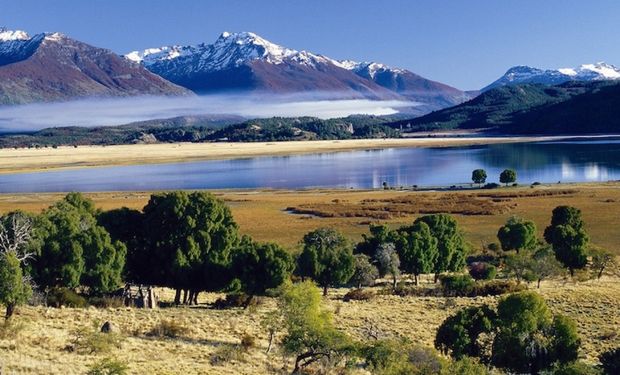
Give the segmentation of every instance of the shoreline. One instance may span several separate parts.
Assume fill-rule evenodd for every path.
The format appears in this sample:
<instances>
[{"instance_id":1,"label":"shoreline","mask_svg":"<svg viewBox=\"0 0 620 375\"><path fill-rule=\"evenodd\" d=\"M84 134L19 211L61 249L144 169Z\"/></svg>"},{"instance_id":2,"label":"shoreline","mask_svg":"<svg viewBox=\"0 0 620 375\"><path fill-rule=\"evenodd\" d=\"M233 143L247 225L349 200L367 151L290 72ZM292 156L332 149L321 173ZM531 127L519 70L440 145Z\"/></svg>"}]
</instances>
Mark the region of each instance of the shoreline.
<instances>
[{"instance_id":1,"label":"shoreline","mask_svg":"<svg viewBox=\"0 0 620 375\"><path fill-rule=\"evenodd\" d=\"M70 169L172 163L235 159L272 156L298 155L312 153L320 153L375 149L419 147L448 147L511 143L518 143L611 137L615 135L600 136L556 136L496 137L480 136L476 137L416 138L335 140L264 142L172 143L100 146L62 146L57 148L21 149L0 149L0 175L7 174L29 173Z\"/></svg>"}]
</instances>

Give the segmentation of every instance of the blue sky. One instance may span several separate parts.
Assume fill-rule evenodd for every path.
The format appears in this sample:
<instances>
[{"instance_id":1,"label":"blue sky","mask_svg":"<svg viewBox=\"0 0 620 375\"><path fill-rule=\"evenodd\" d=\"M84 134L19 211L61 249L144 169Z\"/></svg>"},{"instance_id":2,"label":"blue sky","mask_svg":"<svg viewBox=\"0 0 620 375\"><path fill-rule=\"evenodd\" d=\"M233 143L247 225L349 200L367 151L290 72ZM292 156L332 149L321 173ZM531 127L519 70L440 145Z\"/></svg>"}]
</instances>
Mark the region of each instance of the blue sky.
<instances>
[{"instance_id":1,"label":"blue sky","mask_svg":"<svg viewBox=\"0 0 620 375\"><path fill-rule=\"evenodd\" d=\"M61 31L77 39L122 53L132 50L171 44L191 44L214 41L222 31L252 31L274 42L291 48L308 50L340 59L371 60L405 68L429 78L464 89L477 89L491 82L512 66L525 64L545 68L570 66L599 61L620 65L620 0L585 1L563 0L467 0L418 0L315 0L311 1L283 0L264 1L254 0L201 1L159 0L38 0L0 0L0 25L35 33L45 31Z\"/></svg>"}]
</instances>

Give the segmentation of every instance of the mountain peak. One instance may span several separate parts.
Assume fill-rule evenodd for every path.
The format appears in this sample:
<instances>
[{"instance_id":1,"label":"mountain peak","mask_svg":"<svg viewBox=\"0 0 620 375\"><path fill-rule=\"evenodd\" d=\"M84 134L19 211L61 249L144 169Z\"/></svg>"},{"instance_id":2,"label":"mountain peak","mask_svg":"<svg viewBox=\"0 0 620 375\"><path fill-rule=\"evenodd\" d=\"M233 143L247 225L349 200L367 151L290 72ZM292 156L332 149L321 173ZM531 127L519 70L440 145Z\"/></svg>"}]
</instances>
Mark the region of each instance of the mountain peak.
<instances>
[{"instance_id":1,"label":"mountain peak","mask_svg":"<svg viewBox=\"0 0 620 375\"><path fill-rule=\"evenodd\" d=\"M0 27L0 41L26 40L30 39L29 35L24 31L20 30L9 30L8 28L4 27Z\"/></svg>"}]
</instances>

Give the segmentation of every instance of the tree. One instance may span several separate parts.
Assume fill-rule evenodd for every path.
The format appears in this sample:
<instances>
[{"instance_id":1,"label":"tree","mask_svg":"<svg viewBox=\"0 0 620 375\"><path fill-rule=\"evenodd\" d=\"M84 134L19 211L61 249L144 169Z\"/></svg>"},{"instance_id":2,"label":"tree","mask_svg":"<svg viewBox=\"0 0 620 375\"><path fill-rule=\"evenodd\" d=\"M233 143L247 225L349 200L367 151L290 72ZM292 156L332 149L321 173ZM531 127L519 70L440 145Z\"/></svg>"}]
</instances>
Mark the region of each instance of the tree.
<instances>
[{"instance_id":1,"label":"tree","mask_svg":"<svg viewBox=\"0 0 620 375\"><path fill-rule=\"evenodd\" d=\"M356 245L355 252L357 253L364 254L370 257L374 256L377 248L382 244L390 242L394 243L396 238L398 235L393 231L386 225L376 225L370 224L369 229L370 235L363 234L362 236L363 240Z\"/></svg>"},{"instance_id":2,"label":"tree","mask_svg":"<svg viewBox=\"0 0 620 375\"><path fill-rule=\"evenodd\" d=\"M282 327L285 333L282 342L284 352L295 356L294 374L300 373L302 369L322 359L331 359L337 355L346 353L350 347L350 340L347 336L336 329L333 323L331 314L322 308L320 292L316 286L309 280L295 285L289 285L284 288L278 300L278 308L274 313L277 319L271 319L273 325L274 321L276 327Z\"/></svg>"},{"instance_id":3,"label":"tree","mask_svg":"<svg viewBox=\"0 0 620 375\"><path fill-rule=\"evenodd\" d=\"M469 273L471 277L477 281L482 280L491 280L495 278L497 271L496 267L488 263L484 262L475 262L470 265Z\"/></svg>"},{"instance_id":4,"label":"tree","mask_svg":"<svg viewBox=\"0 0 620 375\"><path fill-rule=\"evenodd\" d=\"M229 209L222 200L207 192L191 192L178 191L152 195L144 210L145 257L143 267L147 267L151 271L143 282L175 288L175 304L181 304L181 292L183 292L183 303L196 304L198 295L202 291L215 291L221 289L230 282L230 276L226 271L230 264L231 251L239 244L238 228Z\"/></svg>"},{"instance_id":5,"label":"tree","mask_svg":"<svg viewBox=\"0 0 620 375\"><path fill-rule=\"evenodd\" d=\"M505 268L508 273L513 275L517 279L517 283L521 283L522 280L529 281L533 281L536 279L532 272L533 264L532 254L528 251L522 251L519 253L507 255L505 259Z\"/></svg>"},{"instance_id":6,"label":"tree","mask_svg":"<svg viewBox=\"0 0 620 375\"><path fill-rule=\"evenodd\" d=\"M10 319L14 312L16 306L26 302L31 295L32 291L23 274L20 262L15 252L10 251L8 252L0 252L0 302L6 306L5 320Z\"/></svg>"},{"instance_id":7,"label":"tree","mask_svg":"<svg viewBox=\"0 0 620 375\"><path fill-rule=\"evenodd\" d=\"M97 213L97 222L106 229L113 241L119 241L126 245L127 249L126 259L126 263L124 271L124 279L138 284L143 283L148 279L148 274L153 271L145 266L149 263L148 259L151 255L145 245L144 227L143 223L144 217L141 211L122 207L122 208Z\"/></svg>"},{"instance_id":8,"label":"tree","mask_svg":"<svg viewBox=\"0 0 620 375\"><path fill-rule=\"evenodd\" d=\"M429 225L422 221L418 221L411 228L407 229L405 236L406 241L400 253L400 257L402 261L402 267L404 271L414 275L415 283L417 287L419 275L429 273L433 271L433 267L438 258L438 240L432 234Z\"/></svg>"},{"instance_id":9,"label":"tree","mask_svg":"<svg viewBox=\"0 0 620 375\"><path fill-rule=\"evenodd\" d=\"M543 298L533 292L521 292L509 295L501 299L497 308L497 333L493 341L492 356L492 363L496 366L516 372L528 372L536 374L545 369L549 368L555 363L565 364L576 360L580 341L577 335L575 322L566 317L552 315Z\"/></svg>"},{"instance_id":10,"label":"tree","mask_svg":"<svg viewBox=\"0 0 620 375\"><path fill-rule=\"evenodd\" d=\"M348 240L336 230L329 228L321 228L310 232L305 235L302 241L303 245L303 249L298 259L298 269L300 276L313 278L323 289L323 295L326 295L329 287L343 284L349 281L354 272L354 257L352 252L352 248Z\"/></svg>"},{"instance_id":11,"label":"tree","mask_svg":"<svg viewBox=\"0 0 620 375\"><path fill-rule=\"evenodd\" d=\"M350 282L357 286L357 288L361 288L363 286L372 286L379 275L377 267L370 263L370 259L367 255L363 254L355 254L354 268L354 272L351 278Z\"/></svg>"},{"instance_id":12,"label":"tree","mask_svg":"<svg viewBox=\"0 0 620 375\"><path fill-rule=\"evenodd\" d=\"M529 264L530 270L532 277L536 279L537 283L537 288L540 288L540 284L542 280L555 276L560 275L563 271L562 265L557 260L551 248L549 247L542 247L535 252L532 257L532 260Z\"/></svg>"},{"instance_id":13,"label":"tree","mask_svg":"<svg viewBox=\"0 0 620 375\"><path fill-rule=\"evenodd\" d=\"M612 375L620 373L620 348L616 348L607 351L602 354L599 359L603 370L606 375Z\"/></svg>"},{"instance_id":14,"label":"tree","mask_svg":"<svg viewBox=\"0 0 620 375\"><path fill-rule=\"evenodd\" d=\"M516 181L517 177L516 171L511 169L506 169L500 173L499 181L502 183L506 184L506 187L509 183L513 183Z\"/></svg>"},{"instance_id":15,"label":"tree","mask_svg":"<svg viewBox=\"0 0 620 375\"><path fill-rule=\"evenodd\" d=\"M393 288L396 289L397 278L400 274L400 260L397 252L393 243L387 243L379 245L375 255L375 259L380 267L378 267L380 275L384 276L388 274L392 276L393 282Z\"/></svg>"},{"instance_id":16,"label":"tree","mask_svg":"<svg viewBox=\"0 0 620 375\"><path fill-rule=\"evenodd\" d=\"M484 351L479 338L481 334L493 332L495 322L497 313L485 305L478 307L470 307L460 310L454 315L446 319L439 327L434 342L435 347L443 353L448 354L456 359L460 359L466 356L481 357Z\"/></svg>"},{"instance_id":17,"label":"tree","mask_svg":"<svg viewBox=\"0 0 620 375\"><path fill-rule=\"evenodd\" d=\"M558 206L553 210L551 224L545 229L544 236L545 240L552 246L556 257L569 270L572 277L575 269L583 269L587 264L587 247L589 240L588 236L584 228L584 224L581 218L581 211L575 207L565 206Z\"/></svg>"},{"instance_id":18,"label":"tree","mask_svg":"<svg viewBox=\"0 0 620 375\"><path fill-rule=\"evenodd\" d=\"M518 254L521 249L531 249L537 244L536 231L536 227L534 222L525 220L518 217L514 216L509 218L505 225L498 230L497 236L504 251L516 250Z\"/></svg>"},{"instance_id":19,"label":"tree","mask_svg":"<svg viewBox=\"0 0 620 375\"><path fill-rule=\"evenodd\" d=\"M456 221L452 216L445 214L435 214L419 217L413 224L421 222L427 224L433 236L437 239L438 255L433 267L433 271L435 275L436 282L440 273L448 271L456 272L460 271L464 268L466 256L468 252L461 232Z\"/></svg>"},{"instance_id":20,"label":"tree","mask_svg":"<svg viewBox=\"0 0 620 375\"><path fill-rule=\"evenodd\" d=\"M269 289L277 288L290 278L290 275L294 269L294 264L292 258L289 253L277 244L269 243L262 244L254 242L248 237L244 237L238 249L232 253L232 276L239 280L243 291L249 296L247 303L251 301L252 296L262 294Z\"/></svg>"},{"instance_id":21,"label":"tree","mask_svg":"<svg viewBox=\"0 0 620 375\"><path fill-rule=\"evenodd\" d=\"M615 255L608 251L603 249L594 247L590 249L591 263L590 267L595 273L597 278L600 279L606 269L611 270L617 272L618 265L617 264Z\"/></svg>"},{"instance_id":22,"label":"tree","mask_svg":"<svg viewBox=\"0 0 620 375\"><path fill-rule=\"evenodd\" d=\"M485 170L483 169L476 169L472 171L472 178L471 178L473 182L480 185L486 182L487 174Z\"/></svg>"},{"instance_id":23,"label":"tree","mask_svg":"<svg viewBox=\"0 0 620 375\"><path fill-rule=\"evenodd\" d=\"M32 243L34 239L33 218L25 213L18 211L14 211L0 217L0 253L13 253L20 263L25 263L34 256L34 251L32 248Z\"/></svg>"},{"instance_id":24,"label":"tree","mask_svg":"<svg viewBox=\"0 0 620 375\"><path fill-rule=\"evenodd\" d=\"M35 243L36 253L32 263L33 275L38 284L47 288L63 287L74 288L81 286L88 287L91 293L100 293L112 291L119 287L122 282L122 273L125 262L126 250L125 245L118 241L112 241L108 232L98 224L95 217L97 212L92 201L84 198L80 193L69 193L65 198L44 211L41 216L37 218L35 228L37 239Z\"/></svg>"}]
</instances>

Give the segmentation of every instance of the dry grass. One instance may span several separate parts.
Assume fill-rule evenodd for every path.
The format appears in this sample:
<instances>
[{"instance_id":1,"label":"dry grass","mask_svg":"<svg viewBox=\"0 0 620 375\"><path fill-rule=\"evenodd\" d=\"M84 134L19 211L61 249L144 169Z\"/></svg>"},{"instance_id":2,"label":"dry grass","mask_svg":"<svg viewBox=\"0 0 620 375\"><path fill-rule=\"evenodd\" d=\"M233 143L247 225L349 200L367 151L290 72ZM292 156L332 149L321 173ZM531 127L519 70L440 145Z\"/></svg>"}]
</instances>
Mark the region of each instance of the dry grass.
<instances>
[{"instance_id":1,"label":"dry grass","mask_svg":"<svg viewBox=\"0 0 620 375\"><path fill-rule=\"evenodd\" d=\"M90 146L29 149L0 149L0 174L18 172L117 165L126 165L237 158L244 157L280 155L378 148L409 147L436 147L500 143L511 143L561 139L570 137L552 136L554 137L490 137L435 138L395 139L373 139L318 141L307 141L232 143L175 143L103 146Z\"/></svg>"},{"instance_id":2,"label":"dry grass","mask_svg":"<svg viewBox=\"0 0 620 375\"><path fill-rule=\"evenodd\" d=\"M265 354L268 337L260 322L264 315L275 307L274 300L266 299L265 303L252 310L213 310L202 307L147 310L125 308L117 309L57 309L38 307L26 307L19 309L15 319L24 324L17 337L0 339L0 368L9 373L58 374L83 374L89 366L105 357L112 357L128 363L131 373L184 374L212 373L225 374L254 374L275 373L284 366L283 357L276 352ZM493 305L497 302L497 297L461 298L419 297L402 297L377 294L372 300L343 302L341 298L347 289L332 290L325 302L334 313L337 325L355 338L363 339L369 327L385 335L403 335L423 345L432 346L435 330L444 319L462 307L486 303ZM559 281L544 282L540 291L554 312L565 314L576 320L583 342L580 356L592 364L603 350L620 345L620 294L619 279L605 278L601 280L575 284ZM80 354L64 350L71 340L71 332L80 327L91 327L93 321L101 322L109 320L119 327L123 336L122 347L105 354ZM183 335L175 338L148 336L149 332L163 321L175 321L187 328ZM243 349L242 340L248 336L255 338L254 345ZM216 300L217 294L206 294L200 303ZM172 299L172 292L166 291L163 295L164 299Z\"/></svg>"},{"instance_id":3,"label":"dry grass","mask_svg":"<svg viewBox=\"0 0 620 375\"><path fill-rule=\"evenodd\" d=\"M518 215L532 220L536 223L540 235L549 223L552 209L559 205L572 205L581 208L592 243L620 254L620 231L616 230L620 216L620 183L603 183L601 184L555 185L539 186L533 189L526 187L500 189L491 191L465 192L424 192L371 190L367 191L354 190L256 191L216 191L216 194L227 201L242 232L262 241L274 241L294 250L305 233L321 226L335 227L354 240L359 240L362 234L368 232L368 223L385 223L392 226L410 224L420 213L436 211L440 209L458 211L460 205L470 211L477 209L476 205L493 208L491 215L454 214L465 233L466 239L477 249L484 243L496 242L497 229L512 215ZM38 212L61 198L64 194L2 194L0 198L0 213L16 209ZM123 193L91 193L86 195L95 201L97 206L105 210L124 206L141 210L148 200L150 193L140 192ZM346 213L355 212L365 206L371 206L376 208L371 214L381 213L381 209L394 210L398 214L388 214L385 219L354 215L335 215L336 208L344 207ZM319 207L333 217L291 214L285 210L291 207Z\"/></svg>"}]
</instances>

